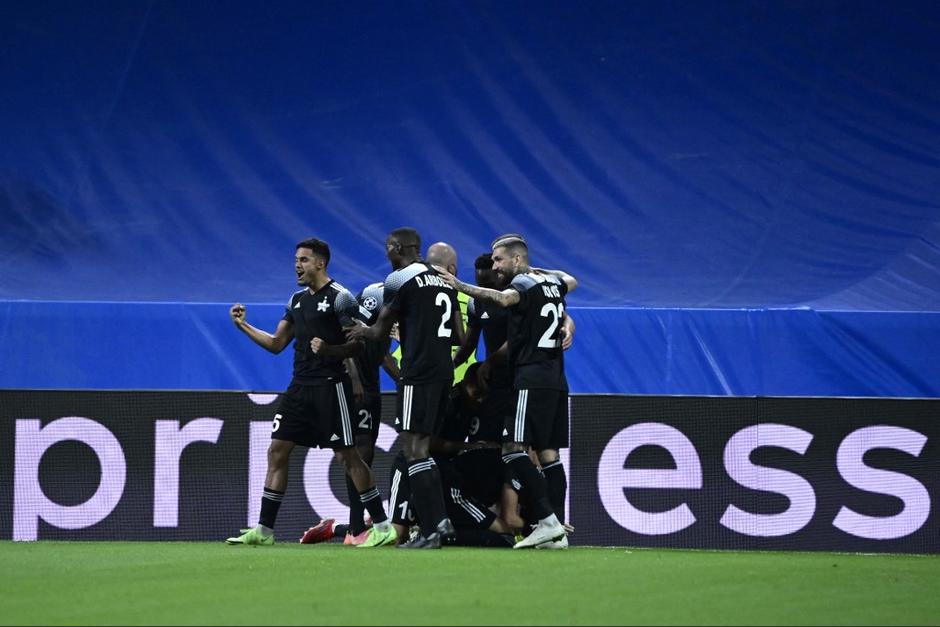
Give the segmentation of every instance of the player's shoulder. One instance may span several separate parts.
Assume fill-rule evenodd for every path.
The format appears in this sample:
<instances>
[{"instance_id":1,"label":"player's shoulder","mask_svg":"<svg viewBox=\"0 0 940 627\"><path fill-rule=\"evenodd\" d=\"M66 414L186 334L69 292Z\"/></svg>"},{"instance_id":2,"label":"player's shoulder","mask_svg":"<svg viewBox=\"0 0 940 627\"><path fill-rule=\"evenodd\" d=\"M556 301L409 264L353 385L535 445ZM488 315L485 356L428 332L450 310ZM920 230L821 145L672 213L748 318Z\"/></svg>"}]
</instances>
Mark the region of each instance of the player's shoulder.
<instances>
[{"instance_id":1,"label":"player's shoulder","mask_svg":"<svg viewBox=\"0 0 940 627\"><path fill-rule=\"evenodd\" d=\"M384 299L384 282L377 282L366 286L357 296L357 300L359 304L360 312L366 320L371 320L382 306Z\"/></svg>"},{"instance_id":2,"label":"player's shoulder","mask_svg":"<svg viewBox=\"0 0 940 627\"><path fill-rule=\"evenodd\" d=\"M381 304L383 299L385 283L383 282L375 282L366 286L357 294L356 299L361 304L372 298L371 302L375 302L379 307Z\"/></svg>"},{"instance_id":3,"label":"player's shoulder","mask_svg":"<svg viewBox=\"0 0 940 627\"><path fill-rule=\"evenodd\" d=\"M561 279L552 274L537 273L531 272L526 272L515 276L511 284L520 288L529 289L541 284L549 284L558 285L562 284Z\"/></svg>"},{"instance_id":4,"label":"player's shoulder","mask_svg":"<svg viewBox=\"0 0 940 627\"><path fill-rule=\"evenodd\" d=\"M351 305L358 306L358 302L353 293L340 283L335 280L328 284L328 293L332 295L333 301L338 305L347 306Z\"/></svg>"},{"instance_id":5,"label":"player's shoulder","mask_svg":"<svg viewBox=\"0 0 940 627\"><path fill-rule=\"evenodd\" d=\"M330 282L329 287L331 289L335 292L339 294L352 294L347 288L337 281L334 280Z\"/></svg>"},{"instance_id":6,"label":"player's shoulder","mask_svg":"<svg viewBox=\"0 0 940 627\"><path fill-rule=\"evenodd\" d=\"M526 291L534 287L539 284L538 275L531 273L520 273L515 276L510 283L510 286L520 291Z\"/></svg>"},{"instance_id":7,"label":"player's shoulder","mask_svg":"<svg viewBox=\"0 0 940 627\"><path fill-rule=\"evenodd\" d=\"M304 288L293 293L288 301L288 308L292 308L296 306L299 306L299 302L303 295L308 291Z\"/></svg>"},{"instance_id":8,"label":"player's shoulder","mask_svg":"<svg viewBox=\"0 0 940 627\"><path fill-rule=\"evenodd\" d=\"M433 269L425 263L418 262L413 263L394 271L388 275L385 281L385 289L397 290L410 281L419 275Z\"/></svg>"}]
</instances>

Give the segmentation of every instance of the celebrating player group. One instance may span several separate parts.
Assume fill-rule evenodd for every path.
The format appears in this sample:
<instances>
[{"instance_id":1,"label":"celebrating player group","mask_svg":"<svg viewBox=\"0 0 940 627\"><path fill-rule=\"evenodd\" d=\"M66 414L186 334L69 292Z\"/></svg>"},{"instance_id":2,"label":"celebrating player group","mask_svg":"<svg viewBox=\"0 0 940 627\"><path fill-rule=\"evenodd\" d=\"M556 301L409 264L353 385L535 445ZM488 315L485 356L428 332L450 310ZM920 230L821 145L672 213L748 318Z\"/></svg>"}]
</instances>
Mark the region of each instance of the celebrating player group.
<instances>
[{"instance_id":1,"label":"celebrating player group","mask_svg":"<svg viewBox=\"0 0 940 627\"><path fill-rule=\"evenodd\" d=\"M444 241L431 245L423 256L420 234L410 227L389 232L384 248L392 270L383 283L370 284L356 296L328 276L329 244L313 237L296 244L295 269L300 290L293 294L273 335L248 324L246 307L236 303L229 311L234 325L262 348L278 354L293 342L294 358L293 379L277 405L258 524L227 540L232 545L273 545L276 518L287 487L290 454L296 445L332 448L346 470L351 519L344 525L328 518L309 528L299 541L311 544L336 539L361 548L391 546L406 549L437 549L448 545L564 549L573 529L564 523L568 480L558 452L568 446L568 391L563 352L571 346L575 325L566 309L565 297L578 283L567 272L532 267L526 240L519 234L500 235L475 262L475 285L457 279L457 252ZM392 468L387 514L371 468L381 415L380 374L381 367L398 383L394 424L400 435L401 451ZM486 356L455 376L455 368L472 360L482 335ZM400 344L400 360L389 354L394 339Z\"/></svg>"}]
</instances>

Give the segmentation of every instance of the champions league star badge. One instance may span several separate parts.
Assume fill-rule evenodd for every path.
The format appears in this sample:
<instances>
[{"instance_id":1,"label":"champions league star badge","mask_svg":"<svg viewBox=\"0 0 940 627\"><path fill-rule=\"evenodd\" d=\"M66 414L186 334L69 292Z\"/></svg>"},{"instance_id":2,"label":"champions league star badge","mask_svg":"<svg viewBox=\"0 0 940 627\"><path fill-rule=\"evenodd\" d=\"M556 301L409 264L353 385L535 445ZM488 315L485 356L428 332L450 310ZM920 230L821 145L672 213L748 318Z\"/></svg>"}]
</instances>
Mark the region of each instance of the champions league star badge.
<instances>
[{"instance_id":1,"label":"champions league star badge","mask_svg":"<svg viewBox=\"0 0 940 627\"><path fill-rule=\"evenodd\" d=\"M363 306L370 311L374 311L377 307L378 303L375 297L370 297L363 299Z\"/></svg>"}]
</instances>

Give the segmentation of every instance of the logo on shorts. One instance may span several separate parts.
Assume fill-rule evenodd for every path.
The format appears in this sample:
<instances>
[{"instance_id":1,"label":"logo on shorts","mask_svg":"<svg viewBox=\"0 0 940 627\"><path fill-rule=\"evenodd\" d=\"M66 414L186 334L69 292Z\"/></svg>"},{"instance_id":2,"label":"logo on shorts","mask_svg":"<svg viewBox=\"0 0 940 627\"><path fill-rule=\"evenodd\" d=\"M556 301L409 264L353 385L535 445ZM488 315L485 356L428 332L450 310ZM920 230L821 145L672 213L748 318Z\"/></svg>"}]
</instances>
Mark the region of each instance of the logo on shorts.
<instances>
[{"instance_id":1,"label":"logo on shorts","mask_svg":"<svg viewBox=\"0 0 940 627\"><path fill-rule=\"evenodd\" d=\"M400 425L401 423L400 418L398 417L396 417L394 423L396 425Z\"/></svg>"},{"instance_id":2,"label":"logo on shorts","mask_svg":"<svg viewBox=\"0 0 940 627\"><path fill-rule=\"evenodd\" d=\"M327 311L331 305L327 302L328 298L329 297L325 296L324 295L324 300L317 304L317 307L318 311Z\"/></svg>"},{"instance_id":3,"label":"logo on shorts","mask_svg":"<svg viewBox=\"0 0 940 627\"><path fill-rule=\"evenodd\" d=\"M481 319L489 319L489 317L488 312L484 312L481 317Z\"/></svg>"},{"instance_id":4,"label":"logo on shorts","mask_svg":"<svg viewBox=\"0 0 940 627\"><path fill-rule=\"evenodd\" d=\"M330 441L337 441L341 438L336 434L333 434L330 438Z\"/></svg>"},{"instance_id":5,"label":"logo on shorts","mask_svg":"<svg viewBox=\"0 0 940 627\"><path fill-rule=\"evenodd\" d=\"M363 306L370 311L374 311L377 307L378 303L376 298L371 296L363 299Z\"/></svg>"}]
</instances>

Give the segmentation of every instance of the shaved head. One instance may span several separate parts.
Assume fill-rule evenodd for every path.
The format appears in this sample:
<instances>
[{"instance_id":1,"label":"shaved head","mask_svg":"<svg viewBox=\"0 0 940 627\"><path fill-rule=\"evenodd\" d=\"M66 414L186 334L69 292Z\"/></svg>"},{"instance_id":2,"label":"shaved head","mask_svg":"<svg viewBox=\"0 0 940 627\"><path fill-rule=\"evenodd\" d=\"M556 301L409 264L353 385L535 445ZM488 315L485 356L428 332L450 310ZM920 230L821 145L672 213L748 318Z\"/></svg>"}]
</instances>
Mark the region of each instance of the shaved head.
<instances>
[{"instance_id":1,"label":"shaved head","mask_svg":"<svg viewBox=\"0 0 940 627\"><path fill-rule=\"evenodd\" d=\"M453 273L451 267L456 268L457 262L457 254L454 248L445 242L437 242L429 247L426 254L426 261L432 264L441 266L446 268Z\"/></svg>"}]
</instances>

